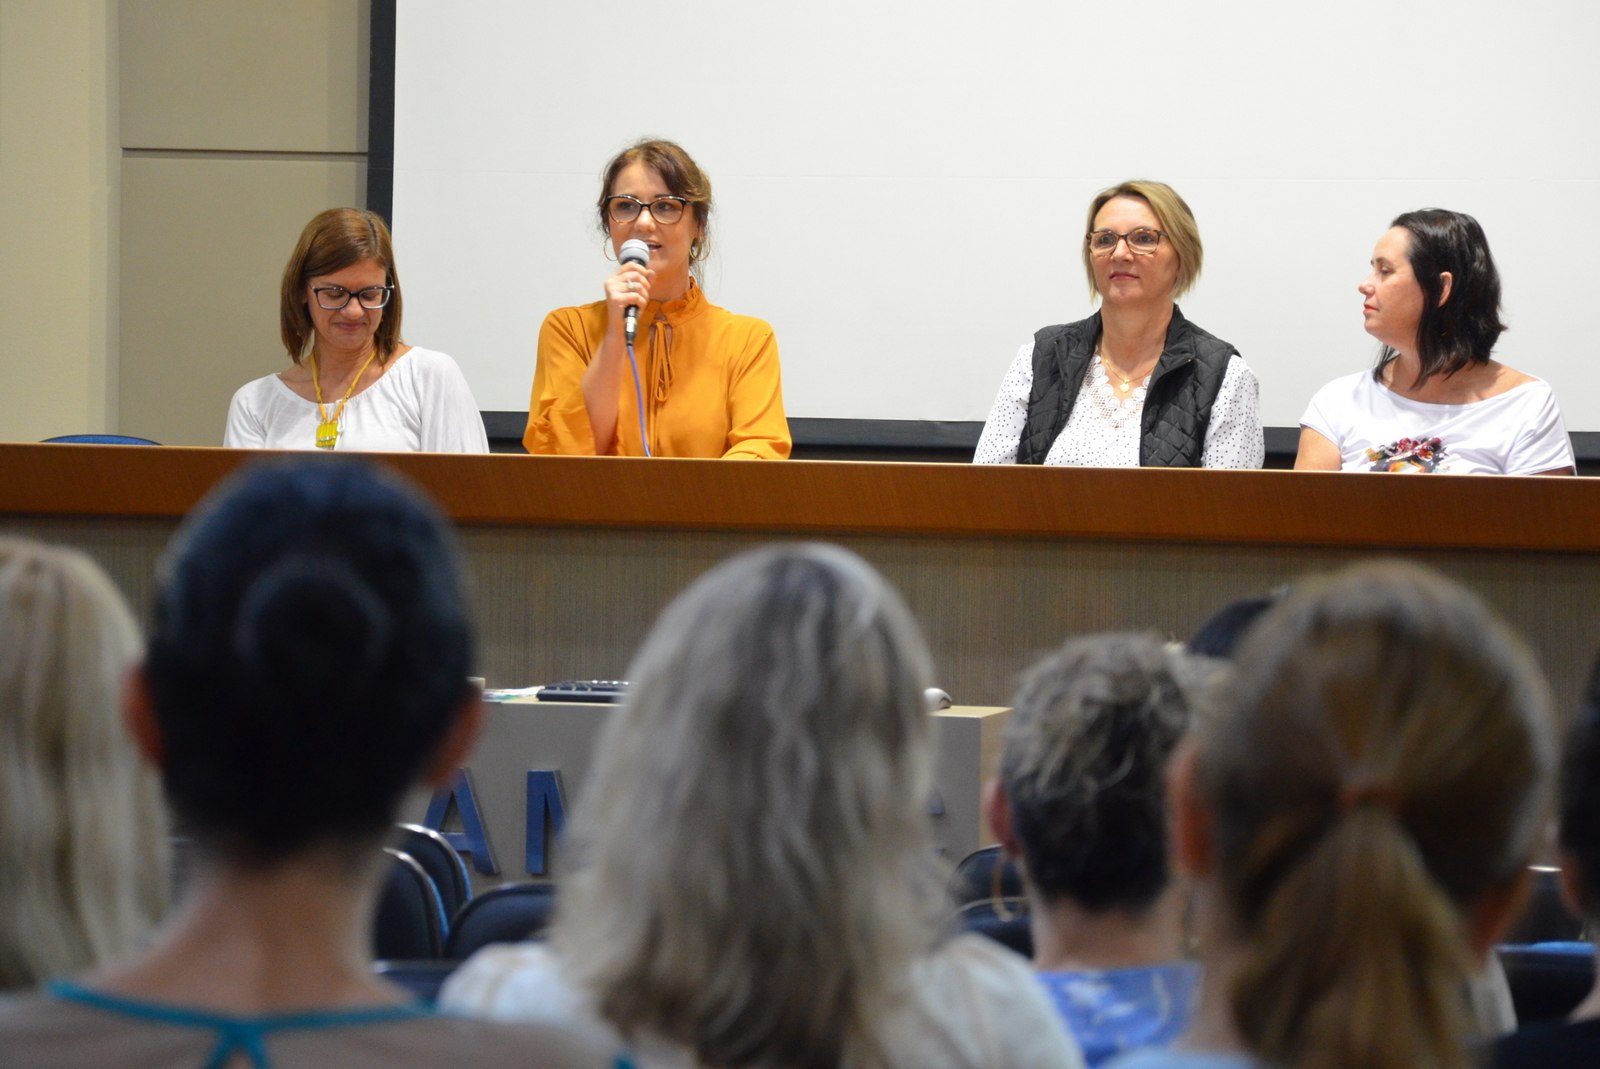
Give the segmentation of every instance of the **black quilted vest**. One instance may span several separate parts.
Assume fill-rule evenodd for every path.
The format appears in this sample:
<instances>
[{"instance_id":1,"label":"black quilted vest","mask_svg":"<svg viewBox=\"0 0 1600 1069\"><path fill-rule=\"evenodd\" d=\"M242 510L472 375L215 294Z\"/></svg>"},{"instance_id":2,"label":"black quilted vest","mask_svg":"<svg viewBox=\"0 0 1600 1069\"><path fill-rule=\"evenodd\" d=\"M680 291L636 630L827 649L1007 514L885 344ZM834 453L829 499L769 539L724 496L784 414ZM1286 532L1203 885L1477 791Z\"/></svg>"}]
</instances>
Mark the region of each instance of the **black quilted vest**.
<instances>
[{"instance_id":1,"label":"black quilted vest","mask_svg":"<svg viewBox=\"0 0 1600 1069\"><path fill-rule=\"evenodd\" d=\"M1175 306L1163 352L1151 375L1142 415L1140 465L1148 467L1200 467L1206 428L1230 358L1237 349L1187 321ZM1057 436L1066 425L1078 396L1102 328L1099 311L1087 320L1043 328L1035 334L1032 383L1026 422L1020 439L1016 463L1042 464Z\"/></svg>"}]
</instances>

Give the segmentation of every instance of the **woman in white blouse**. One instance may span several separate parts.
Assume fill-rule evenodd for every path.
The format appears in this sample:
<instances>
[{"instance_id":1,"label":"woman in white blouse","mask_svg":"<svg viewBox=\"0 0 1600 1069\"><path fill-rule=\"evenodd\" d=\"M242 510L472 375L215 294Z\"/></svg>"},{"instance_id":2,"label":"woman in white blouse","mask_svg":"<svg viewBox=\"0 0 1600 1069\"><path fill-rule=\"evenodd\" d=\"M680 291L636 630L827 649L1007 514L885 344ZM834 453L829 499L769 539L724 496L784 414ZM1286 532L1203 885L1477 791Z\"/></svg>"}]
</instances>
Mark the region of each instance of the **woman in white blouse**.
<instances>
[{"instance_id":1,"label":"woman in white blouse","mask_svg":"<svg viewBox=\"0 0 1600 1069\"><path fill-rule=\"evenodd\" d=\"M1169 185L1132 179L1100 192L1091 203L1083 254L1091 295L1101 299L1101 310L1083 321L1043 328L1022 346L1003 380L976 451L975 462L1130 467L1260 467L1265 457L1256 378L1233 346L1187 321L1174 302L1198 279L1204 255L1197 225L1188 205Z\"/></svg>"},{"instance_id":2,"label":"woman in white blouse","mask_svg":"<svg viewBox=\"0 0 1600 1069\"><path fill-rule=\"evenodd\" d=\"M1493 360L1490 354L1505 327L1500 318L1501 283L1482 227L1470 215L1442 209L1425 209L1401 214L1376 244L1369 274L1359 287L1366 331L1383 344L1376 367L1336 379L1317 392L1302 418L1296 469L1395 472L1414 474L1574 474L1575 460L1561 415L1548 383Z\"/></svg>"},{"instance_id":3,"label":"woman in white blouse","mask_svg":"<svg viewBox=\"0 0 1600 1069\"><path fill-rule=\"evenodd\" d=\"M223 445L240 448L486 453L489 447L479 408L457 364L445 353L404 344L400 338L402 298L389 232L380 216L353 207L322 211L307 224L286 267L280 289L280 333L292 366L286 371L249 382L233 395Z\"/></svg>"}]
</instances>

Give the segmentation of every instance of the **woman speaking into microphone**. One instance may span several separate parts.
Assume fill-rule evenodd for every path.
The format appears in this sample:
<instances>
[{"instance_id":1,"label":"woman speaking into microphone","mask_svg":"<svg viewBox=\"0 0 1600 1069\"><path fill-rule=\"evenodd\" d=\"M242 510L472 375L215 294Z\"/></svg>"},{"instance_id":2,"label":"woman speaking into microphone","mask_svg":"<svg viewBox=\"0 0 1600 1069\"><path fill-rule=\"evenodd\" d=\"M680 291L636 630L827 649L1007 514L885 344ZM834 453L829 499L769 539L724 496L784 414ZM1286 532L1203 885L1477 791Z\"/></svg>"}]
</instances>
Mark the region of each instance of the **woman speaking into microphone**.
<instances>
[{"instance_id":1,"label":"woman speaking into microphone","mask_svg":"<svg viewBox=\"0 0 1600 1069\"><path fill-rule=\"evenodd\" d=\"M731 313L708 302L696 278L709 250L710 181L682 147L664 140L643 140L620 153L606 166L597 207L599 225L619 263L606 281L604 300L550 312L541 326L525 447L536 454L785 459L792 444L783 408L777 344L771 327L760 319Z\"/></svg>"}]
</instances>

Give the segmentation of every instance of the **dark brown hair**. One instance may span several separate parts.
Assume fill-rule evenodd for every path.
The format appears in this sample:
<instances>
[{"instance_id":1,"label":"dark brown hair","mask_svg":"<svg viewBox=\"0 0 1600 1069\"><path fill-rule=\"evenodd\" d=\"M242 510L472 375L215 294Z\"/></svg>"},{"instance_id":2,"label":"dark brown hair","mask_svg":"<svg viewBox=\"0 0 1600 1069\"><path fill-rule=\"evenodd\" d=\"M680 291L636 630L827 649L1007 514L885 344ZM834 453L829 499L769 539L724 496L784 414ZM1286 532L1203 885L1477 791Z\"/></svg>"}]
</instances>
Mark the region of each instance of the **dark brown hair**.
<instances>
[{"instance_id":1,"label":"dark brown hair","mask_svg":"<svg viewBox=\"0 0 1600 1069\"><path fill-rule=\"evenodd\" d=\"M1415 342L1421 371L1412 385L1418 388L1435 375L1446 377L1470 365L1487 363L1500 334L1507 329L1500 318L1501 282L1482 226L1469 214L1434 208L1402 213L1390 225L1408 233L1407 257L1422 294L1422 309ZM1385 345L1372 375L1381 384L1384 368L1398 357L1398 351ZM1449 295L1445 297L1442 277L1448 271L1452 277Z\"/></svg>"},{"instance_id":2,"label":"dark brown hair","mask_svg":"<svg viewBox=\"0 0 1600 1069\"><path fill-rule=\"evenodd\" d=\"M402 294L395 263L390 234L382 218L373 212L354 208L335 208L319 213L304 228L282 275L280 298L280 336L292 361L300 364L314 331L305 288L311 277L329 274L366 260L373 260L383 266L393 290L374 338L380 362L386 362L401 344Z\"/></svg>"},{"instance_id":3,"label":"dark brown hair","mask_svg":"<svg viewBox=\"0 0 1600 1069\"><path fill-rule=\"evenodd\" d=\"M698 265L708 257L710 249L709 219L712 206L712 190L709 178L682 147L671 141L649 138L638 141L614 157L603 170L601 190L596 207L600 230L610 237L610 222L607 212L607 200L611 195L618 176L627 166L637 163L656 171L672 195L688 200L700 233L690 249L691 264L698 273Z\"/></svg>"}]
</instances>

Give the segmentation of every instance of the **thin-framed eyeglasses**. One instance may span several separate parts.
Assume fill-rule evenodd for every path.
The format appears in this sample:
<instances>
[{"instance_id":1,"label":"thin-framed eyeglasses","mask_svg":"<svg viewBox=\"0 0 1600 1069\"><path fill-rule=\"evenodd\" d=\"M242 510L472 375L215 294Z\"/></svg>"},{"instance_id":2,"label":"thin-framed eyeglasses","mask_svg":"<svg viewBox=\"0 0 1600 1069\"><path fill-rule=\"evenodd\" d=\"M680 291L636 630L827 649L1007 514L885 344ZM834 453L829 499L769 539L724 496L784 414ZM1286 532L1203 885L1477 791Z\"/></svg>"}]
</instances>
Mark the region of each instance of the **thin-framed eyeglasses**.
<instances>
[{"instance_id":1,"label":"thin-framed eyeglasses","mask_svg":"<svg viewBox=\"0 0 1600 1069\"><path fill-rule=\"evenodd\" d=\"M630 195L614 195L606 199L607 216L615 223L629 223L635 221L643 211L648 211L657 224L670 225L680 220L690 200L682 197L667 195L657 197L647 203Z\"/></svg>"},{"instance_id":2,"label":"thin-framed eyeglasses","mask_svg":"<svg viewBox=\"0 0 1600 1069\"><path fill-rule=\"evenodd\" d=\"M347 307L351 299L356 299L362 308L368 310L376 310L384 308L389 301L394 287L390 285L370 286L357 291L351 291L339 286L314 287L312 291L316 296L318 306L325 310L339 311Z\"/></svg>"},{"instance_id":3,"label":"thin-framed eyeglasses","mask_svg":"<svg viewBox=\"0 0 1600 1069\"><path fill-rule=\"evenodd\" d=\"M1087 236L1087 243L1091 251L1098 255L1110 255L1120 242L1125 240L1131 252L1147 255L1154 254L1166 232L1154 228L1140 227L1123 234L1107 229L1092 230Z\"/></svg>"}]
</instances>

